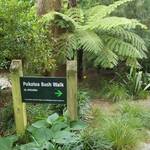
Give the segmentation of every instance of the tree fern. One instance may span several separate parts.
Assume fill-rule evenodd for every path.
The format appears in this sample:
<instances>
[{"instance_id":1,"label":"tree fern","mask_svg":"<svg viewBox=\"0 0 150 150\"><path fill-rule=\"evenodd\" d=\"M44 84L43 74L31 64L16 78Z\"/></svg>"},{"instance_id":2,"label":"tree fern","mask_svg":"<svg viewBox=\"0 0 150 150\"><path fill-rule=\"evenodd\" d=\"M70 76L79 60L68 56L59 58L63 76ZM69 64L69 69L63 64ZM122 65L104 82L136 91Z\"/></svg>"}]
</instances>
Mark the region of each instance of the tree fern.
<instances>
[{"instance_id":1,"label":"tree fern","mask_svg":"<svg viewBox=\"0 0 150 150\"><path fill-rule=\"evenodd\" d=\"M68 33L68 27L66 27L66 32L63 38L57 42L58 47L59 47L60 51L67 55L67 57L72 58L75 50L82 48L86 54L91 55L88 58L92 57L95 65L100 65L106 68L111 68L117 65L119 60L123 60L126 61L127 65L138 67L140 66L138 62L139 58L140 59L146 58L147 49L143 40L136 34L132 31L137 27L139 27L142 29L147 29L147 27L135 19L130 19L122 17L110 16L111 13L116 10L116 8L124 4L134 0L120 0L108 6L100 5L94 7L85 12L84 12L79 8L72 8L68 10L64 14L56 12L53 12L53 19L49 13L51 20L59 19L69 24L69 27L73 26L74 28L71 33ZM46 20L49 17L47 13Z\"/></svg>"}]
</instances>

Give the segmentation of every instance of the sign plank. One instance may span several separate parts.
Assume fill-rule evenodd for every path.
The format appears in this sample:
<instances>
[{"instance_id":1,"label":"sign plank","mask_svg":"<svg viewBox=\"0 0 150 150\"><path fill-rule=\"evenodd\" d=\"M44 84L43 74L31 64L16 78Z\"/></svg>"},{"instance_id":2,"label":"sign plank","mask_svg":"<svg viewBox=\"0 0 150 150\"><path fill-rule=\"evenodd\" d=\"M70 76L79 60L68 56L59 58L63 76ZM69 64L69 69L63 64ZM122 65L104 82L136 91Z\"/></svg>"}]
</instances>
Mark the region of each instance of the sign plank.
<instances>
[{"instance_id":1,"label":"sign plank","mask_svg":"<svg viewBox=\"0 0 150 150\"><path fill-rule=\"evenodd\" d=\"M20 77L21 93L23 102L27 102L26 103L30 102L43 103L45 102L53 104L66 104L67 96L67 87L66 78L58 77L57 78L51 77Z\"/></svg>"}]
</instances>

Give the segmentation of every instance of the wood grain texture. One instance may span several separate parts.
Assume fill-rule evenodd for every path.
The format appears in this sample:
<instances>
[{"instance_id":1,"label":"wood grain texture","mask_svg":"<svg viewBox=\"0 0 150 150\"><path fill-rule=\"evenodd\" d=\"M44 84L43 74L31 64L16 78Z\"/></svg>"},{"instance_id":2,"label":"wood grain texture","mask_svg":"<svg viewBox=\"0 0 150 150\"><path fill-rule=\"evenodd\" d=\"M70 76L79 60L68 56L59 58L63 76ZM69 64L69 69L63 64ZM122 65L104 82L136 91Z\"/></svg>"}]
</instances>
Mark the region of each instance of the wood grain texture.
<instances>
[{"instance_id":1,"label":"wood grain texture","mask_svg":"<svg viewBox=\"0 0 150 150\"><path fill-rule=\"evenodd\" d=\"M77 120L78 118L78 110L77 95L77 61L67 61L67 109L69 116L69 118L73 121Z\"/></svg>"},{"instance_id":2,"label":"wood grain texture","mask_svg":"<svg viewBox=\"0 0 150 150\"><path fill-rule=\"evenodd\" d=\"M21 60L13 60L10 67L11 74L12 90L13 104L15 120L16 128L17 135L22 135L26 132L25 131L27 124L26 109L26 105L23 103L22 102L21 94L20 81L20 76L23 76L22 68L22 64Z\"/></svg>"}]
</instances>

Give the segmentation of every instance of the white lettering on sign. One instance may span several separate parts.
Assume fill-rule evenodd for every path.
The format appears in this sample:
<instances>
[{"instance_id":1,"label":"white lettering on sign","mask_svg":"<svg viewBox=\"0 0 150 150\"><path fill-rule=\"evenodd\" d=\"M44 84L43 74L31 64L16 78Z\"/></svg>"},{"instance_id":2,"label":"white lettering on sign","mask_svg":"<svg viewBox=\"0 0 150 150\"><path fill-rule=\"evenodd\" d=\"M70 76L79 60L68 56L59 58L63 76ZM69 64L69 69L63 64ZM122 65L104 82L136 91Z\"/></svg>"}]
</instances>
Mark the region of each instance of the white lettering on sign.
<instances>
[{"instance_id":1,"label":"white lettering on sign","mask_svg":"<svg viewBox=\"0 0 150 150\"><path fill-rule=\"evenodd\" d=\"M52 84L50 82L44 83L46 82L41 82L41 86L44 87L52 87Z\"/></svg>"},{"instance_id":2,"label":"white lettering on sign","mask_svg":"<svg viewBox=\"0 0 150 150\"><path fill-rule=\"evenodd\" d=\"M38 92L38 89L24 89L25 93L26 91L29 92Z\"/></svg>"},{"instance_id":3,"label":"white lettering on sign","mask_svg":"<svg viewBox=\"0 0 150 150\"><path fill-rule=\"evenodd\" d=\"M35 82L28 82L30 81L26 82L24 80L23 85L25 87L64 87L64 83L60 82L52 82L54 83L48 82L39 82L41 83Z\"/></svg>"},{"instance_id":4,"label":"white lettering on sign","mask_svg":"<svg viewBox=\"0 0 150 150\"><path fill-rule=\"evenodd\" d=\"M61 83L53 82L53 87L64 87L64 83L60 82Z\"/></svg>"},{"instance_id":5,"label":"white lettering on sign","mask_svg":"<svg viewBox=\"0 0 150 150\"><path fill-rule=\"evenodd\" d=\"M23 86L28 87L39 87L40 85L40 83L32 82L23 82Z\"/></svg>"}]
</instances>

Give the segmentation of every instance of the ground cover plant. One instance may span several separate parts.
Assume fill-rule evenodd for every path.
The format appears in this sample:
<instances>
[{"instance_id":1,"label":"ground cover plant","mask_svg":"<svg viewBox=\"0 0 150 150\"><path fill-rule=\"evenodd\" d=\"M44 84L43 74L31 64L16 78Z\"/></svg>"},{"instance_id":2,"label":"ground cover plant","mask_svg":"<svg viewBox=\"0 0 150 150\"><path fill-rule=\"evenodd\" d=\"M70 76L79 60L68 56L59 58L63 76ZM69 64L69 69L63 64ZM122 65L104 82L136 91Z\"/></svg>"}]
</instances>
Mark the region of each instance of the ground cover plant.
<instances>
[{"instance_id":1,"label":"ground cover plant","mask_svg":"<svg viewBox=\"0 0 150 150\"><path fill-rule=\"evenodd\" d=\"M141 106L134 103L124 102L126 103L117 104L116 111L112 113L105 112L99 109L92 109L89 118L84 122L80 121L74 122L69 121L66 113L63 117L55 113L50 116L46 119L39 120L34 123L27 128L26 139L24 135L24 137L11 136L0 138L0 146L8 150L13 150L11 149L20 150L32 149L58 150L69 150L73 149L84 150L92 150L90 149L97 150L127 150L136 149L140 143L146 141L149 137L147 132L150 128L149 126L150 122L150 111L146 108Z\"/></svg>"}]
</instances>

